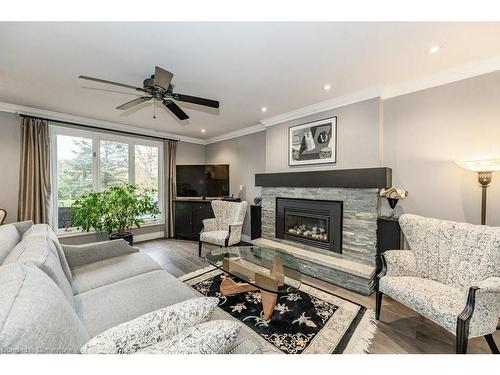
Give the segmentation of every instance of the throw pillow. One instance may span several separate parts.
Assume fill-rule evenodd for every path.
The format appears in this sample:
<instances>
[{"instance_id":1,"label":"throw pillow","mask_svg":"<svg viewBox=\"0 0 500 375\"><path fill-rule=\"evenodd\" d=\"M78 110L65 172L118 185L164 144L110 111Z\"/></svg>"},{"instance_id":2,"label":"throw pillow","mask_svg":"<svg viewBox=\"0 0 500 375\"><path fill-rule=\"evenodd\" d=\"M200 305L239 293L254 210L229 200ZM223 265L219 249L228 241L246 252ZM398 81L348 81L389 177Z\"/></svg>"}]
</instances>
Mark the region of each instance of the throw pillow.
<instances>
[{"instance_id":1,"label":"throw pillow","mask_svg":"<svg viewBox=\"0 0 500 375\"><path fill-rule=\"evenodd\" d=\"M241 327L239 322L224 320L217 320L204 323L190 328L169 339L150 346L138 352L138 354L222 354L226 353L238 335Z\"/></svg>"},{"instance_id":2,"label":"throw pillow","mask_svg":"<svg viewBox=\"0 0 500 375\"><path fill-rule=\"evenodd\" d=\"M81 353L88 354L129 354L156 343L174 336L185 329L194 325L208 321L218 303L218 299L211 297L193 298L162 309L160 309L146 314L125 323L115 326L100 334L94 337L81 348Z\"/></svg>"}]
</instances>

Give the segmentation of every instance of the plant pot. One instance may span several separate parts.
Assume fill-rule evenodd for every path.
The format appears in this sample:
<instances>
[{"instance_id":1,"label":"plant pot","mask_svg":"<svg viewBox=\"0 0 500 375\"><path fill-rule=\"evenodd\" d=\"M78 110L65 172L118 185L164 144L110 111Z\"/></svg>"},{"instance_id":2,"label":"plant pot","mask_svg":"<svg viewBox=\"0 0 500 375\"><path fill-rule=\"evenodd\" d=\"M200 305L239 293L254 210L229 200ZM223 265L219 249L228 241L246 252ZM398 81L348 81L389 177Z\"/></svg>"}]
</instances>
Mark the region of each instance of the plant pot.
<instances>
[{"instance_id":1,"label":"plant pot","mask_svg":"<svg viewBox=\"0 0 500 375\"><path fill-rule=\"evenodd\" d=\"M123 239L126 240L132 247L133 243L133 235L131 232L127 232L122 234L116 232L110 234L109 237L110 240L121 239Z\"/></svg>"}]
</instances>

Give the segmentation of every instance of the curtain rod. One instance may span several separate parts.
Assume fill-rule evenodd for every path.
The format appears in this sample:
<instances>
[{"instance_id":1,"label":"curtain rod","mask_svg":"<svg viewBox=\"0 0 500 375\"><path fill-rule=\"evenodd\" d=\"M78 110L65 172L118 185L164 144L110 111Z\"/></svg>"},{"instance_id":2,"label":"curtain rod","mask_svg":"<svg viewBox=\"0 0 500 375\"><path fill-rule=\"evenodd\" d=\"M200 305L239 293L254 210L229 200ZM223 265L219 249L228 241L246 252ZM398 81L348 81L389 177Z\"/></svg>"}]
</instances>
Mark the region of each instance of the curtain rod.
<instances>
[{"instance_id":1,"label":"curtain rod","mask_svg":"<svg viewBox=\"0 0 500 375\"><path fill-rule=\"evenodd\" d=\"M55 122L59 123L64 124L79 126L93 129L109 131L110 132L132 135L150 138L160 140L166 140L171 141L178 142L178 140L169 138L147 135L131 132L121 130L109 129L102 127L95 126L65 121L51 119L42 117L20 114L18 115L24 118L34 118L51 122Z\"/></svg>"}]
</instances>

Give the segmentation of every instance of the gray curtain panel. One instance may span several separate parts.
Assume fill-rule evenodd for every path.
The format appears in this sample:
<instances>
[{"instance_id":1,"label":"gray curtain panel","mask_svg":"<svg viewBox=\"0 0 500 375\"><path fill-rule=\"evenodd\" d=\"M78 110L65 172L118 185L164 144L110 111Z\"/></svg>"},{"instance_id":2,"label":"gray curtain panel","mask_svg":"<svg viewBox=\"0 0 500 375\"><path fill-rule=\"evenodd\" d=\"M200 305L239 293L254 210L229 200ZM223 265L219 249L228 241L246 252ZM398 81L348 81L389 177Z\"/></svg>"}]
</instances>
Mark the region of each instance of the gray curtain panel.
<instances>
[{"instance_id":1,"label":"gray curtain panel","mask_svg":"<svg viewBox=\"0 0 500 375\"><path fill-rule=\"evenodd\" d=\"M164 175L165 197L165 208L164 212L165 222L165 237L170 238L174 236L174 222L173 201L176 196L176 156L177 142L175 141L166 140L164 143Z\"/></svg>"},{"instance_id":2,"label":"gray curtain panel","mask_svg":"<svg viewBox=\"0 0 500 375\"><path fill-rule=\"evenodd\" d=\"M21 154L20 177L19 192L18 215L18 221L31 220L35 223L48 223L49 219L50 195L50 152L49 131L48 122L44 120L26 117L22 119L21 134Z\"/></svg>"}]
</instances>

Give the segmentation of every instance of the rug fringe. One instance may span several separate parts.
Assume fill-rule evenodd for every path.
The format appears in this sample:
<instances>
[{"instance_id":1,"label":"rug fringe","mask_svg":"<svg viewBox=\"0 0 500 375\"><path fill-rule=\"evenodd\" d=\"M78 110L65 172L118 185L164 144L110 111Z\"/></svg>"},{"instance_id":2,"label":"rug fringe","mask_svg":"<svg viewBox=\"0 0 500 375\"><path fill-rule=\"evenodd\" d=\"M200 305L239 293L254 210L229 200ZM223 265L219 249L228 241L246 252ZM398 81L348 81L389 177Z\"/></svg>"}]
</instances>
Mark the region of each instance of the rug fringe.
<instances>
[{"instance_id":1,"label":"rug fringe","mask_svg":"<svg viewBox=\"0 0 500 375\"><path fill-rule=\"evenodd\" d=\"M216 269L217 268L209 264L209 266L202 268L184 275L178 277L179 280L184 282L185 281L211 271Z\"/></svg>"},{"instance_id":2,"label":"rug fringe","mask_svg":"<svg viewBox=\"0 0 500 375\"><path fill-rule=\"evenodd\" d=\"M377 320L376 322L374 311L370 309L367 309L355 332L352 337L345 350L344 349L344 354L365 354L369 353L369 349L371 345L377 330Z\"/></svg>"}]
</instances>

